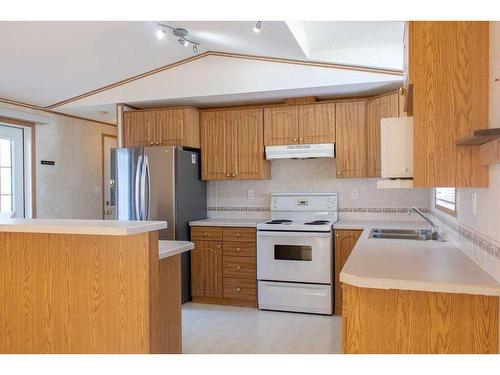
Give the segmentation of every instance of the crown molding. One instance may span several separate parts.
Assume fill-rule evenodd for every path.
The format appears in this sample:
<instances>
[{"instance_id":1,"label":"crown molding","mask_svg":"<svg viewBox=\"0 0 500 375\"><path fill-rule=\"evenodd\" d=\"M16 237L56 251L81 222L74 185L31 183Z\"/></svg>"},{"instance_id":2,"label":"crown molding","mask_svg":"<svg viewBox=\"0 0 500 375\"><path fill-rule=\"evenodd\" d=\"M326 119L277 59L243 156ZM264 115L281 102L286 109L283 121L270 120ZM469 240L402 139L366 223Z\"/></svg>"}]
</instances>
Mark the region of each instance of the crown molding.
<instances>
[{"instance_id":1,"label":"crown molding","mask_svg":"<svg viewBox=\"0 0 500 375\"><path fill-rule=\"evenodd\" d=\"M56 108L64 105L114 88L167 70L210 56L211 56L259 61L306 66L335 69L339 69L388 75L403 76L403 71L395 69L374 68L352 65L338 64L312 61L298 60L282 58L278 58L254 55L232 53L212 51L209 51L169 64L151 70L116 82L79 95L50 105L44 108L51 109Z\"/></svg>"},{"instance_id":2,"label":"crown molding","mask_svg":"<svg viewBox=\"0 0 500 375\"><path fill-rule=\"evenodd\" d=\"M92 119L74 115L52 110L47 107L44 107L27 103L9 99L7 98L0 97L0 103L3 103L18 106L35 110L41 111L52 114L73 118L91 122L109 126L116 126L116 124Z\"/></svg>"}]
</instances>

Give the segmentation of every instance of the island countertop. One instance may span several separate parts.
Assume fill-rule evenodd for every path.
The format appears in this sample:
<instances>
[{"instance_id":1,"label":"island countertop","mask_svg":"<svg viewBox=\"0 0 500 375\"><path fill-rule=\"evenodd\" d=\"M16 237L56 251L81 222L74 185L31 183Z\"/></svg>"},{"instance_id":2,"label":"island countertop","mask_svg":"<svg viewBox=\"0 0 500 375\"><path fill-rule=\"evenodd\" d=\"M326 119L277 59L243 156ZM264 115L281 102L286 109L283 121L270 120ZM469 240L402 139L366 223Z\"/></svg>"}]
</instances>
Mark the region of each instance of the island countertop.
<instances>
[{"instance_id":1,"label":"island countertop","mask_svg":"<svg viewBox=\"0 0 500 375\"><path fill-rule=\"evenodd\" d=\"M500 284L491 276L459 249L450 242L424 241L397 239L377 239L369 238L369 233L372 228L429 228L428 224L424 222L350 221L340 221L334 225L334 229L363 229L362 233L340 274L340 282L363 288L388 289L415 290L420 291L500 296Z\"/></svg>"},{"instance_id":2,"label":"island countertop","mask_svg":"<svg viewBox=\"0 0 500 375\"><path fill-rule=\"evenodd\" d=\"M0 222L0 232L46 233L63 234L100 235L123 236L148 232L159 230L167 228L167 222L161 221L129 221L107 220L83 220L61 219L2 219Z\"/></svg>"}]
</instances>

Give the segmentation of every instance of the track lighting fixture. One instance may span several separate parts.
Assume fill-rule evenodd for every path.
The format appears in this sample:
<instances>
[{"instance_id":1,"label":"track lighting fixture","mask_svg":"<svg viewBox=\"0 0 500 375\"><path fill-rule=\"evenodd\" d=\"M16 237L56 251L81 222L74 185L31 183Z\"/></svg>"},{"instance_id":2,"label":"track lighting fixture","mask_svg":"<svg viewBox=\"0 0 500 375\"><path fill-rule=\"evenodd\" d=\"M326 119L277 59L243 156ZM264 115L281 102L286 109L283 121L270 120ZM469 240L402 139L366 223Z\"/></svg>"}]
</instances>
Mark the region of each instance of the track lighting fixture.
<instances>
[{"instance_id":1,"label":"track lighting fixture","mask_svg":"<svg viewBox=\"0 0 500 375\"><path fill-rule=\"evenodd\" d=\"M262 25L262 21L258 21L254 27L253 26L253 31L256 33L260 33L261 31Z\"/></svg>"},{"instance_id":2,"label":"track lighting fixture","mask_svg":"<svg viewBox=\"0 0 500 375\"><path fill-rule=\"evenodd\" d=\"M198 53L198 46L201 44L186 38L189 33L189 31L185 29L181 28L175 28L171 26L164 24L157 24L161 28L157 30L156 35L158 39L162 39L165 37L167 29L172 30L173 35L176 37L178 42L185 47L192 45L193 51L194 53Z\"/></svg>"}]
</instances>

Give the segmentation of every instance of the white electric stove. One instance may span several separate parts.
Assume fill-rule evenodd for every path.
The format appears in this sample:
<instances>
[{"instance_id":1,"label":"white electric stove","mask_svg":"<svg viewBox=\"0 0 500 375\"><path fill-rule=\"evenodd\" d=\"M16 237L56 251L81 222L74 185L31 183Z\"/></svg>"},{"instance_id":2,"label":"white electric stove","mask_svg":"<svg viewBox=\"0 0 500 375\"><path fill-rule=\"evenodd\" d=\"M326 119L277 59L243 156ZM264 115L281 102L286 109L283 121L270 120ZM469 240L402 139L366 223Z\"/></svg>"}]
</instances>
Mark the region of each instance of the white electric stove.
<instances>
[{"instance_id":1,"label":"white electric stove","mask_svg":"<svg viewBox=\"0 0 500 375\"><path fill-rule=\"evenodd\" d=\"M272 195L271 210L271 220L257 224L257 268L259 307L261 309L327 314L333 314L333 281L332 277L333 261L333 243L332 226L338 219L337 193L276 193Z\"/></svg>"}]
</instances>

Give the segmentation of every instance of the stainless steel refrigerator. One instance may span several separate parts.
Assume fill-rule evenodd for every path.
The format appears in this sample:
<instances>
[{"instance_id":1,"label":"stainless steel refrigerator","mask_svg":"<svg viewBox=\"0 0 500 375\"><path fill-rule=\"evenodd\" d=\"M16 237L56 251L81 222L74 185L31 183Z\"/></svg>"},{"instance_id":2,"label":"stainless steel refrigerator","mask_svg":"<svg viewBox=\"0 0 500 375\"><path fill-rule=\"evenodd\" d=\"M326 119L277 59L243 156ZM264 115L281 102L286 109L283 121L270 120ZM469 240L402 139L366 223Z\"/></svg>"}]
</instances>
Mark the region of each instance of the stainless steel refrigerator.
<instances>
[{"instance_id":1,"label":"stainless steel refrigerator","mask_svg":"<svg viewBox=\"0 0 500 375\"><path fill-rule=\"evenodd\" d=\"M160 220L168 222L168 228L159 232L160 239L167 240L189 240L189 221L206 218L207 204L206 183L201 180L200 156L198 151L185 149L173 146L161 147L118 148L111 150L110 190L111 206L115 206L115 217L119 220ZM191 299L190 280L190 255L188 251L182 255L182 303Z\"/></svg>"}]
</instances>

